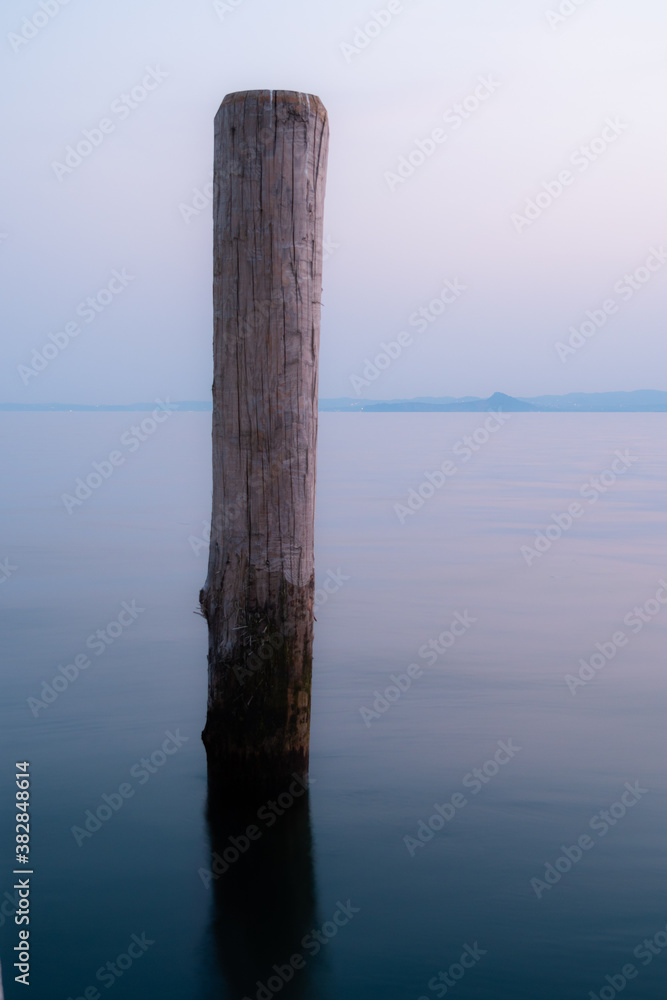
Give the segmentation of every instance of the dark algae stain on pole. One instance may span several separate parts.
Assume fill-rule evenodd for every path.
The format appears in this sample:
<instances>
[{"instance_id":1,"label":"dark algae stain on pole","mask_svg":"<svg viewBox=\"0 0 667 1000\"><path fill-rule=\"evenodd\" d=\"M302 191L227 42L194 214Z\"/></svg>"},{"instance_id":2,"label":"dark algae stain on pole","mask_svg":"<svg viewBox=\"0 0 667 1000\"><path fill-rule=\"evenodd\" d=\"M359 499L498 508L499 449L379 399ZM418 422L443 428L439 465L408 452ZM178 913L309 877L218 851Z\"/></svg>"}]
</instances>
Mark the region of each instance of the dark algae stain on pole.
<instances>
[{"instance_id":1,"label":"dark algae stain on pole","mask_svg":"<svg viewBox=\"0 0 667 1000\"><path fill-rule=\"evenodd\" d=\"M211 776L224 784L280 785L294 773L305 774L308 767L313 633L315 464L317 431L318 364L322 278L322 228L328 141L327 113L318 97L298 92L265 90L227 94L215 119L214 188L214 283L213 508L208 575L199 600L209 628L209 676L207 720L203 735Z\"/></svg>"}]
</instances>

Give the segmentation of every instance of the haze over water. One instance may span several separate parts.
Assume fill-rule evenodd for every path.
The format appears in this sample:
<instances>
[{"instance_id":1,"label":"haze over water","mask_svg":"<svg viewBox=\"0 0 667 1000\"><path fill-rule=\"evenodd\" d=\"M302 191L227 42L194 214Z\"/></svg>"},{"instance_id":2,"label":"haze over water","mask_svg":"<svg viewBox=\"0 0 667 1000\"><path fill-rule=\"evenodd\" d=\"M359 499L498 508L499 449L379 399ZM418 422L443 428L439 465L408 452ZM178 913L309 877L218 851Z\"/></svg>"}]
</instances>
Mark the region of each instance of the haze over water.
<instances>
[{"instance_id":1,"label":"haze over water","mask_svg":"<svg viewBox=\"0 0 667 1000\"><path fill-rule=\"evenodd\" d=\"M462 440L484 425L487 414L321 414L318 460L317 583L310 815L294 806L209 889L199 871L211 868L202 730L206 697L206 629L194 611L207 567L202 524L210 517L209 414L176 413L70 515L60 498L117 446L136 414L3 414L5 555L15 569L0 587L5 633L5 690L0 719L10 749L31 761L35 860L34 995L66 999L100 983L96 971L125 951L134 933L153 942L116 985L122 997L242 998L226 988L220 968L241 967L225 936L225 905L252 856L307 868L310 903L283 881L285 929L274 958L271 940L255 942L267 959L263 983L297 951L308 959L281 996L407 1000L439 995L432 977L459 973L461 954L479 955L456 985L456 996L476 1000L598 996L629 962L638 972L625 995L647 1000L662 996L667 955L641 948L665 930L665 612L657 597L667 572L663 551L667 416L658 414L515 414L465 461ZM294 925L321 930L347 902L357 911L319 950L283 939ZM79 653L87 653L91 664L35 716L27 704ZM135 791L80 847L72 830L125 782ZM401 523L396 511L448 459L457 470ZM134 602L142 611L99 656L86 641ZM574 692L565 680L621 633L627 641ZM592 503L591 493L619 451L633 460ZM562 534L545 530L576 501L583 511ZM13 932L5 919L1 934L5 986L12 961ZM540 556L526 560L520 547L534 545L538 531L554 540ZM186 740L164 762L159 753L168 731ZM564 847L574 859L581 836L591 843L568 868ZM161 761L143 781L141 759ZM290 837L312 860L290 856ZM6 772L1 787L8 796L13 775ZM2 892L13 884L5 864ZM11 835L5 811L0 834Z\"/></svg>"}]
</instances>

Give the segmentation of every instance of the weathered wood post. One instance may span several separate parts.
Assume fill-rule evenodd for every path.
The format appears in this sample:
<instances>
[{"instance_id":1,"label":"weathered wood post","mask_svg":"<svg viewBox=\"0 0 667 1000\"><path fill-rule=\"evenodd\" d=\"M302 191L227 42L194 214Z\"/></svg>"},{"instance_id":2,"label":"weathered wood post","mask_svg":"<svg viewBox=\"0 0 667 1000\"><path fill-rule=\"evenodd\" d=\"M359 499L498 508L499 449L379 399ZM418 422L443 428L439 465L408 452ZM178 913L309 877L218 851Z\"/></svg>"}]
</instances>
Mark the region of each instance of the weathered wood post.
<instances>
[{"instance_id":1,"label":"weathered wood post","mask_svg":"<svg viewBox=\"0 0 667 1000\"><path fill-rule=\"evenodd\" d=\"M314 558L313 551L323 213L329 125L325 108L317 97L299 92L266 90L232 93L224 99L215 119L214 232L213 508L208 575L199 599L209 627L209 679L207 720L203 735L211 773L228 783L290 783L292 773L306 774L308 765L313 624Z\"/></svg>"}]
</instances>

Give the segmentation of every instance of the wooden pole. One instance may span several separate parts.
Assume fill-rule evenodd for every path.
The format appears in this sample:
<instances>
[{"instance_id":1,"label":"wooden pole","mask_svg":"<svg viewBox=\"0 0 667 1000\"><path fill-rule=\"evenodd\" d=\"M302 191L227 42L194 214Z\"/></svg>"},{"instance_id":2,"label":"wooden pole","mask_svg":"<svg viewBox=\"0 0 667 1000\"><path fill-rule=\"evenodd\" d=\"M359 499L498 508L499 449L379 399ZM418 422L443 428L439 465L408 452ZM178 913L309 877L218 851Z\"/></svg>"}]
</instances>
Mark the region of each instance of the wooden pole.
<instances>
[{"instance_id":1,"label":"wooden pole","mask_svg":"<svg viewBox=\"0 0 667 1000\"><path fill-rule=\"evenodd\" d=\"M215 120L214 189L214 370L213 397L213 509L208 575L199 600L209 627L209 684L207 722L203 734L210 768L222 782L280 784L307 773L310 718L314 577L313 551L323 210L328 143L327 113L318 97L297 92L268 90L233 93L224 98Z\"/></svg>"}]
</instances>

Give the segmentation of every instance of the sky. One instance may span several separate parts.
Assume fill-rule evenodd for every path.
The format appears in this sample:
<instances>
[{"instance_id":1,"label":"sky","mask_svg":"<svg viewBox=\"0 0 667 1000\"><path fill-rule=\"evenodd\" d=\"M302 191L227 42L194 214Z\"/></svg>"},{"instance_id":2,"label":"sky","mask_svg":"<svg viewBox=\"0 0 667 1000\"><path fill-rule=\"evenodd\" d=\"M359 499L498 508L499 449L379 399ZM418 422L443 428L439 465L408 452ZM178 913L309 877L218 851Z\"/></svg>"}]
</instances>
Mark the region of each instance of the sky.
<instances>
[{"instance_id":1,"label":"sky","mask_svg":"<svg viewBox=\"0 0 667 1000\"><path fill-rule=\"evenodd\" d=\"M331 130L325 218L325 253L320 368L321 397L487 396L496 391L522 396L579 391L666 389L664 333L667 280L667 165L667 7L659 0L464 0L336 0L95 0L4 0L0 14L0 102L4 124L0 221L0 271L3 331L0 402L130 403L158 398L208 400L212 378L212 221L207 187L212 171L213 118L226 93L248 89L292 89L317 94L328 110ZM404 333L399 356L373 362ZM66 153L83 141L84 156Z\"/></svg>"}]
</instances>

